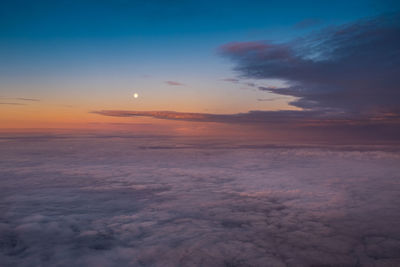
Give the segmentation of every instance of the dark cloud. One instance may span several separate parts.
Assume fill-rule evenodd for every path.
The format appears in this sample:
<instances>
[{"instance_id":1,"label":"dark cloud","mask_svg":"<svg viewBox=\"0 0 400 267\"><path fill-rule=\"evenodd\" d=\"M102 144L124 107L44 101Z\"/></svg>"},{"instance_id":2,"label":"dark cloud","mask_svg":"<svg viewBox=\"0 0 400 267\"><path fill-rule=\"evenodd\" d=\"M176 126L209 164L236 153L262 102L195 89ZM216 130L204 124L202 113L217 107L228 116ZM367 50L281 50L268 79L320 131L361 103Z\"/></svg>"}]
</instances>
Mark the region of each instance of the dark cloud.
<instances>
[{"instance_id":1,"label":"dark cloud","mask_svg":"<svg viewBox=\"0 0 400 267\"><path fill-rule=\"evenodd\" d=\"M0 173L0 261L2 266L266 266L362 266L398 266L400 262L400 216L398 209L400 202L398 175L400 154L391 147L355 147L349 150L333 147L291 147L258 145L256 149L239 145L227 150L225 139L218 144L199 141L150 137L138 139L101 137L73 136L64 135L62 139L10 140L0 142L2 167ZM175 149L184 144L189 145L186 149ZM153 149L142 149L149 145Z\"/></svg>"},{"instance_id":2,"label":"dark cloud","mask_svg":"<svg viewBox=\"0 0 400 267\"><path fill-rule=\"evenodd\" d=\"M173 86L184 86L184 84L176 81L165 81L166 84Z\"/></svg>"},{"instance_id":3,"label":"dark cloud","mask_svg":"<svg viewBox=\"0 0 400 267\"><path fill-rule=\"evenodd\" d=\"M291 104L305 109L318 110L335 110L339 112L349 112L372 113L393 111L398 112L400 104L399 76L400 70L400 15L396 13L382 16L338 27L329 28L322 32L286 43L257 42L237 43L227 44L221 47L222 54L231 58L237 63L236 68L245 78L268 79L281 79L287 81L289 85L287 88L272 88L264 89L274 93L297 97Z\"/></svg>"}]
</instances>

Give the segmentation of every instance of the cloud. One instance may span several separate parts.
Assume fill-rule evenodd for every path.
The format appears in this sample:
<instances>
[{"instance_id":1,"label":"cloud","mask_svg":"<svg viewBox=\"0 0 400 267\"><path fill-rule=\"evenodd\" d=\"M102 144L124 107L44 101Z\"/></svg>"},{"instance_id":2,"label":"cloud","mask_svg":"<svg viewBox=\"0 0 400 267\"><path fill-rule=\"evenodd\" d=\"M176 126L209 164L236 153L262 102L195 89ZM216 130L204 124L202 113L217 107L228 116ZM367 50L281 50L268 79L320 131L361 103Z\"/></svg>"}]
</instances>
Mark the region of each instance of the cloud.
<instances>
[{"instance_id":1,"label":"cloud","mask_svg":"<svg viewBox=\"0 0 400 267\"><path fill-rule=\"evenodd\" d=\"M225 78L221 80L223 81L235 83L238 83L240 80L236 78Z\"/></svg>"},{"instance_id":2,"label":"cloud","mask_svg":"<svg viewBox=\"0 0 400 267\"><path fill-rule=\"evenodd\" d=\"M314 118L320 117L320 114L312 111L308 112L289 111L251 111L246 113L228 114L197 113L166 111L140 111L118 110L103 110L99 111L92 111L92 113L106 116L125 117L151 117L161 119L187 121L208 122L235 123L244 124L249 123L253 124L260 123L262 124L267 123L284 123L297 121L301 121L306 118L316 117Z\"/></svg>"},{"instance_id":3,"label":"cloud","mask_svg":"<svg viewBox=\"0 0 400 267\"><path fill-rule=\"evenodd\" d=\"M30 98L13 98L16 100L27 101L36 102L40 101L40 99Z\"/></svg>"},{"instance_id":4,"label":"cloud","mask_svg":"<svg viewBox=\"0 0 400 267\"><path fill-rule=\"evenodd\" d=\"M232 59L236 64L236 69L244 78L261 79L280 79L285 81L290 85L286 88L273 88L263 89L278 94L292 96L298 98L290 104L304 109L319 110L333 110L344 112L374 113L379 112L398 112L400 104L399 76L400 68L400 15L395 13L336 27L332 27L318 33L286 43L258 42L240 42L223 45L220 49L222 54Z\"/></svg>"},{"instance_id":5,"label":"cloud","mask_svg":"<svg viewBox=\"0 0 400 267\"><path fill-rule=\"evenodd\" d=\"M173 86L184 86L184 84L176 81L165 81L166 84Z\"/></svg>"},{"instance_id":6,"label":"cloud","mask_svg":"<svg viewBox=\"0 0 400 267\"><path fill-rule=\"evenodd\" d=\"M292 136L296 135L309 136L310 139L323 136L332 141L357 138L378 141L383 139L398 140L400 135L400 75L400 13L393 13L344 25L329 28L317 33L285 43L259 42L236 42L223 45L220 50L223 55L232 59L236 64L236 69L243 79L276 79L284 81L285 87L276 87L258 86L255 82L245 83L237 78L225 78L226 81L258 88L259 90L293 98L289 104L301 109L297 110L263 111L250 111L245 113L229 114L194 113L167 111L99 110L92 113L106 116L129 117L143 116L161 119L200 122L213 122L256 126L260 133L274 131Z\"/></svg>"},{"instance_id":7,"label":"cloud","mask_svg":"<svg viewBox=\"0 0 400 267\"><path fill-rule=\"evenodd\" d=\"M0 105L17 105L15 106L27 105L23 103L11 102L0 102Z\"/></svg>"},{"instance_id":8,"label":"cloud","mask_svg":"<svg viewBox=\"0 0 400 267\"><path fill-rule=\"evenodd\" d=\"M168 111L139 111L117 110L102 110L100 111L93 111L92 113L105 116L126 117L148 117L161 119L205 123L208 122L228 124L253 127L253 134L264 135L267 139L272 137L268 134L273 134L288 141L297 141L306 139L313 142L322 140L335 143L340 142L379 142L384 139L394 141L399 139L400 133L400 115L396 113L388 113L371 116L356 114L322 112L317 110L301 111L292 110L270 111L251 111L246 113L228 114L196 113L192 113Z\"/></svg>"},{"instance_id":9,"label":"cloud","mask_svg":"<svg viewBox=\"0 0 400 267\"><path fill-rule=\"evenodd\" d=\"M234 84L243 85L249 87L257 87L257 85L253 82L241 82L240 79L234 78L225 78L223 79L222 80L222 81L229 82ZM245 89L247 88L243 88L241 89Z\"/></svg>"},{"instance_id":10,"label":"cloud","mask_svg":"<svg viewBox=\"0 0 400 267\"><path fill-rule=\"evenodd\" d=\"M256 84L252 82L248 82L244 84L248 86L251 87L256 87Z\"/></svg>"},{"instance_id":11,"label":"cloud","mask_svg":"<svg viewBox=\"0 0 400 267\"><path fill-rule=\"evenodd\" d=\"M26 101L27 102L36 102L40 101L40 99L28 98L16 98L4 97L0 97L0 100L3 99L7 101L22 101L22 103L20 102L0 102L0 105L5 105L20 106L27 105Z\"/></svg>"},{"instance_id":12,"label":"cloud","mask_svg":"<svg viewBox=\"0 0 400 267\"><path fill-rule=\"evenodd\" d=\"M340 147L268 146L256 145L257 149L239 144L233 144L227 148L227 139L209 144L204 140L151 137L137 139L79 135L63 135L62 139L27 139L0 141L3 162L0 172L0 261L3 266L240 266L307 266L395 266L400 264L399 196L398 172L399 150L392 146L388 147L355 146L350 149ZM175 149L183 144L191 144L185 149ZM154 149L143 149L142 145L151 145Z\"/></svg>"},{"instance_id":13,"label":"cloud","mask_svg":"<svg viewBox=\"0 0 400 267\"><path fill-rule=\"evenodd\" d=\"M262 102L264 101L265 102L270 102L275 101L281 99L283 99L283 97L278 97L280 98L265 98L262 99L260 98L256 100Z\"/></svg>"},{"instance_id":14,"label":"cloud","mask_svg":"<svg viewBox=\"0 0 400 267\"><path fill-rule=\"evenodd\" d=\"M160 119L188 121L209 122L232 123L237 123L241 124L246 123L256 124L277 123L281 123L285 124L290 122L307 123L312 122L316 124L321 123L319 124L337 123L338 125L351 124L362 124L379 123L400 124L400 115L395 113L380 114L379 116L373 117L366 116L364 117L355 117L345 114L340 114L316 111L300 111L292 110L270 111L250 111L246 113L227 114L195 113L168 111L140 111L118 110L102 110L100 111L92 111L91 113L107 116L122 117L151 117Z\"/></svg>"}]
</instances>

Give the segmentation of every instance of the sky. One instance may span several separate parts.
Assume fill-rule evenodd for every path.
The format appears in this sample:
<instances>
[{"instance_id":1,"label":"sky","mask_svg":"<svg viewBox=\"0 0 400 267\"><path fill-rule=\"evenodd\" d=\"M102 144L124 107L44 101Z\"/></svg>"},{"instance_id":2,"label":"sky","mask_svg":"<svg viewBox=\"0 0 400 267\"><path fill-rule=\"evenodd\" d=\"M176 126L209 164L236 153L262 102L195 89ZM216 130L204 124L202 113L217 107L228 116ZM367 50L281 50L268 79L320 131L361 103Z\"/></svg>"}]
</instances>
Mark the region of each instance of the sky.
<instances>
[{"instance_id":1,"label":"sky","mask_svg":"<svg viewBox=\"0 0 400 267\"><path fill-rule=\"evenodd\" d=\"M400 86L400 2L396 0L275 1L247 0L230 1L150 0L1 0L0 5L0 262L2 266L275 266L400 266Z\"/></svg>"},{"instance_id":2,"label":"sky","mask_svg":"<svg viewBox=\"0 0 400 267\"><path fill-rule=\"evenodd\" d=\"M218 134L229 132L236 125L263 136L267 129L280 129L286 133L294 129L304 136L320 131L355 132L357 136L368 128L368 136L380 136L391 139L399 133L398 123L400 98L397 73L400 67L399 13L400 7L397 1L193 1L21 1L3 1L0 10L0 118L2 131L13 129L68 128L101 128L114 129L124 125L141 132L153 131L162 128L171 133L198 134L201 130Z\"/></svg>"}]
</instances>

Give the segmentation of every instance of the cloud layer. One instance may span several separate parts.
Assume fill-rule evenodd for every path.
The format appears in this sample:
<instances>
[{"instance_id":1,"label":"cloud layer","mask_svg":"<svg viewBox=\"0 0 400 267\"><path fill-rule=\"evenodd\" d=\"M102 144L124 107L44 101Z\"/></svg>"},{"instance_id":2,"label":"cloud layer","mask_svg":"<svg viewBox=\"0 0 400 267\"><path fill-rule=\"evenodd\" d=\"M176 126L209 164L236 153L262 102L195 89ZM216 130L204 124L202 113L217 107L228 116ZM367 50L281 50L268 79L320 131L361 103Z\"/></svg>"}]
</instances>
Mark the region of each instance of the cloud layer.
<instances>
[{"instance_id":1,"label":"cloud layer","mask_svg":"<svg viewBox=\"0 0 400 267\"><path fill-rule=\"evenodd\" d=\"M278 136L282 140L286 140L286 142L297 141L327 141L332 143L343 142L370 142L374 143L399 141L400 131L400 115L396 113L380 113L372 115L368 115L341 113L322 112L317 110L301 111L286 110L280 111L251 111L246 113L228 114L194 113L167 111L140 111L118 110L103 110L91 112L93 113L105 116L128 117L136 117L140 116L161 119L181 121L200 122L211 122L229 124L235 125L240 128L251 127L252 134L260 136L264 135L267 140Z\"/></svg>"},{"instance_id":2,"label":"cloud layer","mask_svg":"<svg viewBox=\"0 0 400 267\"><path fill-rule=\"evenodd\" d=\"M291 85L286 88L260 88L277 94L293 96L299 99L290 104L306 109L319 110L333 110L345 112L370 113L393 111L399 112L400 100L400 78L398 74L400 70L400 14L396 13L382 16L337 27L332 27L313 35L286 43L256 42L248 42L230 43L221 47L222 54L231 58L236 64L236 70L246 78L269 79L281 79L286 81Z\"/></svg>"},{"instance_id":3,"label":"cloud layer","mask_svg":"<svg viewBox=\"0 0 400 267\"><path fill-rule=\"evenodd\" d=\"M399 151L383 147L356 147L345 149L334 147L307 147L249 146L242 144L189 139L82 136L63 136L59 138L38 138L21 136L17 139L1 139L0 144L2 167L0 173L0 261L3 266L243 266L395 266L400 264L400 216Z\"/></svg>"}]
</instances>

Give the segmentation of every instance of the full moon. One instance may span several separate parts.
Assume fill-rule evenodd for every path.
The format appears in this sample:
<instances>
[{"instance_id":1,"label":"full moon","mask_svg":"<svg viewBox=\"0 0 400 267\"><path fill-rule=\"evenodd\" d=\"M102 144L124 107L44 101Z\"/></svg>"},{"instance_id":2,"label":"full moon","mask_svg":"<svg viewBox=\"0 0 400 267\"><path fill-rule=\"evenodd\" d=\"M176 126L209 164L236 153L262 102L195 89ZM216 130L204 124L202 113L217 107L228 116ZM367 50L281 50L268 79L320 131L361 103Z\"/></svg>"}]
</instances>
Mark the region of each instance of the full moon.
<instances>
[{"instance_id":1,"label":"full moon","mask_svg":"<svg viewBox=\"0 0 400 267\"><path fill-rule=\"evenodd\" d=\"M134 93L133 96L134 98L138 98L139 97L138 93Z\"/></svg>"}]
</instances>

